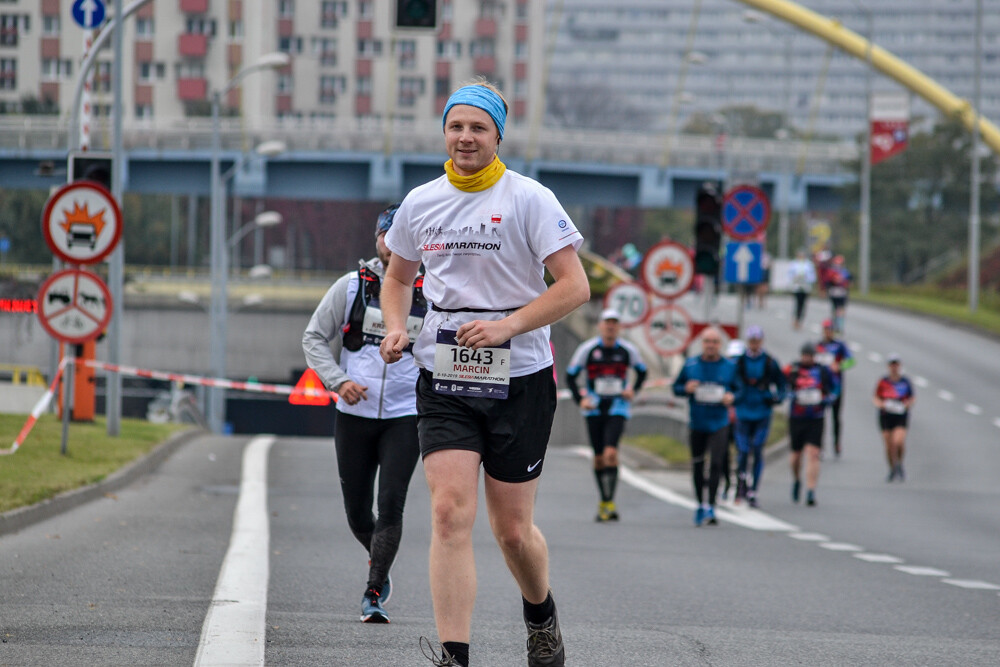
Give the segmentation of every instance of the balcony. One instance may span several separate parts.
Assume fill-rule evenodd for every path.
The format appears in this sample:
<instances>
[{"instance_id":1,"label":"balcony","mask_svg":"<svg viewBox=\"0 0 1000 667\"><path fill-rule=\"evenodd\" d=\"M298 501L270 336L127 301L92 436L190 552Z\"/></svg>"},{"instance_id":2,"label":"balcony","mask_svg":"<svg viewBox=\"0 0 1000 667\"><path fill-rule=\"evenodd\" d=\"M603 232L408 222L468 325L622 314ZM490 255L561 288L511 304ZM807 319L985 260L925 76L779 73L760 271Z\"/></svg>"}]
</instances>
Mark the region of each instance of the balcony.
<instances>
[{"instance_id":1,"label":"balcony","mask_svg":"<svg viewBox=\"0 0 1000 667\"><path fill-rule=\"evenodd\" d=\"M476 19L475 28L475 33L477 38L495 38L497 34L497 23L495 19L489 18Z\"/></svg>"},{"instance_id":2,"label":"balcony","mask_svg":"<svg viewBox=\"0 0 1000 667\"><path fill-rule=\"evenodd\" d=\"M181 56L192 58L203 58L207 55L208 41L208 36L199 34L183 34L178 37L178 51Z\"/></svg>"},{"instance_id":3,"label":"balcony","mask_svg":"<svg viewBox=\"0 0 1000 667\"><path fill-rule=\"evenodd\" d=\"M493 56L476 56L473 61L473 68L475 73L489 76L494 74L496 69L496 58Z\"/></svg>"},{"instance_id":4,"label":"balcony","mask_svg":"<svg viewBox=\"0 0 1000 667\"><path fill-rule=\"evenodd\" d=\"M180 78L177 80L178 88L178 98L184 101L190 101L205 100L207 97L208 86L207 79L203 78Z\"/></svg>"},{"instance_id":5,"label":"balcony","mask_svg":"<svg viewBox=\"0 0 1000 667\"><path fill-rule=\"evenodd\" d=\"M209 0L180 0L180 11L189 14L204 14L208 12L209 4Z\"/></svg>"}]
</instances>

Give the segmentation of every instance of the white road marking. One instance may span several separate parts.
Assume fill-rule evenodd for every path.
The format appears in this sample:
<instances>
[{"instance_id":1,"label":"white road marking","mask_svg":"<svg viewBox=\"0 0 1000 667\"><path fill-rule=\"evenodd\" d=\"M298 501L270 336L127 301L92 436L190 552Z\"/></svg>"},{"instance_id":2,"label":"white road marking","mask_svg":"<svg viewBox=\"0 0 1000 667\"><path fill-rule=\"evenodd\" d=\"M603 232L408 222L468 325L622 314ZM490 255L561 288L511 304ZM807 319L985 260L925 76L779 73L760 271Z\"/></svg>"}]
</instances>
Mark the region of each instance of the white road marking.
<instances>
[{"instance_id":1,"label":"white road marking","mask_svg":"<svg viewBox=\"0 0 1000 667\"><path fill-rule=\"evenodd\" d=\"M829 542L830 538L828 536L816 533L793 533L788 535L794 539L804 541Z\"/></svg>"},{"instance_id":2,"label":"white road marking","mask_svg":"<svg viewBox=\"0 0 1000 667\"><path fill-rule=\"evenodd\" d=\"M988 582L976 580L942 579L943 583L967 589L984 590L1000 590L1000 586Z\"/></svg>"},{"instance_id":3,"label":"white road marking","mask_svg":"<svg viewBox=\"0 0 1000 667\"><path fill-rule=\"evenodd\" d=\"M828 542L823 542L818 545L822 548L833 551L854 552L859 552L863 551L863 548L857 545L848 543Z\"/></svg>"},{"instance_id":4,"label":"white road marking","mask_svg":"<svg viewBox=\"0 0 1000 667\"><path fill-rule=\"evenodd\" d=\"M950 402L954 400L954 396L951 392L944 390L940 390L937 395L942 400Z\"/></svg>"},{"instance_id":5,"label":"white road marking","mask_svg":"<svg viewBox=\"0 0 1000 667\"><path fill-rule=\"evenodd\" d=\"M856 354L861 352L865 348L860 342L854 341L849 342L849 347L852 352Z\"/></svg>"},{"instance_id":6,"label":"white road marking","mask_svg":"<svg viewBox=\"0 0 1000 667\"><path fill-rule=\"evenodd\" d=\"M914 382L917 386L921 388L925 388L930 385L929 381L925 378L921 376L914 376Z\"/></svg>"},{"instance_id":7,"label":"white road marking","mask_svg":"<svg viewBox=\"0 0 1000 667\"><path fill-rule=\"evenodd\" d=\"M964 407L965 412L973 415L977 415L977 416L982 414L982 409L980 406L973 404L966 404Z\"/></svg>"},{"instance_id":8,"label":"white road marking","mask_svg":"<svg viewBox=\"0 0 1000 667\"><path fill-rule=\"evenodd\" d=\"M886 554L860 553L855 553L853 556L864 561L874 563L878 563L899 564L904 562L903 559Z\"/></svg>"},{"instance_id":9,"label":"white road marking","mask_svg":"<svg viewBox=\"0 0 1000 667\"><path fill-rule=\"evenodd\" d=\"M898 565L893 569L909 574L921 576L949 577L950 573L946 571L930 567L918 566Z\"/></svg>"},{"instance_id":10,"label":"white road marking","mask_svg":"<svg viewBox=\"0 0 1000 667\"><path fill-rule=\"evenodd\" d=\"M230 541L203 626L194 667L214 665L264 665L267 598L269 574L269 521L267 507L267 472L268 454L275 436L257 436L247 444L243 456L240 489Z\"/></svg>"},{"instance_id":11,"label":"white road marking","mask_svg":"<svg viewBox=\"0 0 1000 667\"><path fill-rule=\"evenodd\" d=\"M995 418L993 421L993 425L999 428L1000 428L1000 418Z\"/></svg>"}]
</instances>

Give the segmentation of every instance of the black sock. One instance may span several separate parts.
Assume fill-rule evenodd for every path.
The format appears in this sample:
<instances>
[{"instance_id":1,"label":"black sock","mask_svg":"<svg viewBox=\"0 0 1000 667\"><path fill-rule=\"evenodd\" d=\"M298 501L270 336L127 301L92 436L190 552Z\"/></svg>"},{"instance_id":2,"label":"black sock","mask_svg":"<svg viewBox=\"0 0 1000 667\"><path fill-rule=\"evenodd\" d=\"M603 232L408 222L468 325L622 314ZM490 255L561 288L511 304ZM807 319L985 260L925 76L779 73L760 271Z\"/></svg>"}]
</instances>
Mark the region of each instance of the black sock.
<instances>
[{"instance_id":1,"label":"black sock","mask_svg":"<svg viewBox=\"0 0 1000 667\"><path fill-rule=\"evenodd\" d=\"M460 642L444 642L442 645L445 650L458 662L461 667L468 667L469 663L469 644Z\"/></svg>"},{"instance_id":2,"label":"black sock","mask_svg":"<svg viewBox=\"0 0 1000 667\"><path fill-rule=\"evenodd\" d=\"M372 534L370 542L371 546L369 553L370 557L369 578L368 585L376 590L381 590L382 584L386 579L399 547L402 531L402 524L391 526L378 530Z\"/></svg>"},{"instance_id":3,"label":"black sock","mask_svg":"<svg viewBox=\"0 0 1000 667\"><path fill-rule=\"evenodd\" d=\"M555 609L554 601L550 592L541 604L532 604L522 597L525 620L536 625L542 624L550 619L554 615Z\"/></svg>"}]
</instances>

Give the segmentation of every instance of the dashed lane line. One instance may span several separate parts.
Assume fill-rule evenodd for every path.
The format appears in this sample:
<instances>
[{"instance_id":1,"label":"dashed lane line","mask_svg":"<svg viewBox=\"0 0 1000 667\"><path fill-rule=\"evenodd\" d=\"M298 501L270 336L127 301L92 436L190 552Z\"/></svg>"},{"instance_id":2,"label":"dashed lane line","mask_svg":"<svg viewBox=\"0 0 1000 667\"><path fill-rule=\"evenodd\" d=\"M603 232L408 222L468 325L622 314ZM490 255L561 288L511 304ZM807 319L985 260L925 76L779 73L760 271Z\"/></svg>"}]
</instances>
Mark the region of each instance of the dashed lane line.
<instances>
[{"instance_id":1,"label":"dashed lane line","mask_svg":"<svg viewBox=\"0 0 1000 667\"><path fill-rule=\"evenodd\" d=\"M269 520L267 508L267 474L268 454L275 436L257 436L246 445L243 455L240 488L230 541L204 623L194 663L195 667L217 665L246 666L264 664L267 600L269 573Z\"/></svg>"},{"instance_id":2,"label":"dashed lane line","mask_svg":"<svg viewBox=\"0 0 1000 667\"><path fill-rule=\"evenodd\" d=\"M972 415L978 416L982 414L982 409L980 406L973 404L966 404L964 407L964 411Z\"/></svg>"},{"instance_id":3,"label":"dashed lane line","mask_svg":"<svg viewBox=\"0 0 1000 667\"><path fill-rule=\"evenodd\" d=\"M819 547L832 551L851 552L861 552L865 550L860 546L848 543L834 542L823 542L818 544Z\"/></svg>"},{"instance_id":4,"label":"dashed lane line","mask_svg":"<svg viewBox=\"0 0 1000 667\"><path fill-rule=\"evenodd\" d=\"M950 402L954 400L954 394L946 390L941 390L936 394L940 399L945 401Z\"/></svg>"},{"instance_id":5,"label":"dashed lane line","mask_svg":"<svg viewBox=\"0 0 1000 667\"><path fill-rule=\"evenodd\" d=\"M922 388L926 388L930 386L930 382L925 378L921 376L914 376L914 382L918 387Z\"/></svg>"},{"instance_id":6,"label":"dashed lane line","mask_svg":"<svg viewBox=\"0 0 1000 667\"><path fill-rule=\"evenodd\" d=\"M863 553L854 553L854 557L867 562L875 563L896 564L900 564L904 562L904 560L900 558L887 554Z\"/></svg>"},{"instance_id":7,"label":"dashed lane line","mask_svg":"<svg viewBox=\"0 0 1000 667\"><path fill-rule=\"evenodd\" d=\"M941 582L966 589L981 590L993 590L1000 591L1000 586L988 582L977 580L968 580L952 579L943 579Z\"/></svg>"},{"instance_id":8,"label":"dashed lane line","mask_svg":"<svg viewBox=\"0 0 1000 667\"><path fill-rule=\"evenodd\" d=\"M949 577L950 573L946 571L931 567L902 565L896 565L893 569L909 574L917 576L945 577Z\"/></svg>"}]
</instances>

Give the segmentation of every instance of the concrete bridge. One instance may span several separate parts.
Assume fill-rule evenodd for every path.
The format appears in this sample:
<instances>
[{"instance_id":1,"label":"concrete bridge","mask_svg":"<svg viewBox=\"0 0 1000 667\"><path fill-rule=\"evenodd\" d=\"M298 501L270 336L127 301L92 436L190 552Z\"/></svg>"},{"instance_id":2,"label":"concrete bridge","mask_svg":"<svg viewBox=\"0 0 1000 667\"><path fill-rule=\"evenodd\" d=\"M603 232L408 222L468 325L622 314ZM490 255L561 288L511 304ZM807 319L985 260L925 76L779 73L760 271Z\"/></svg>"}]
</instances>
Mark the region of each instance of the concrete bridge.
<instances>
[{"instance_id":1,"label":"concrete bridge","mask_svg":"<svg viewBox=\"0 0 1000 667\"><path fill-rule=\"evenodd\" d=\"M695 135L660 136L639 133L580 131L546 128L511 127L501 149L501 158L513 169L545 183L567 205L634 206L655 208L691 206L697 185L706 180L726 181L727 174L758 181L776 207L786 199L789 211L829 210L840 205L835 189L857 178L844 165L857 159L857 147L848 143L767 140L733 137L720 146L715 137ZM354 119L281 121L265 127L245 127L240 119L223 119L221 133L223 171L232 170L232 193L237 196L324 200L398 200L413 187L441 174L444 157L440 125L418 126L398 120L393 124ZM209 195L210 119L133 121L124 128L123 139L126 150L125 180L127 192ZM0 181L8 188L45 189L65 182L64 163L68 147L66 120L54 116L0 117ZM255 145L274 139L285 141L289 149L280 156L264 159L252 153ZM92 152L111 144L108 127L97 122L92 132Z\"/></svg>"}]
</instances>

